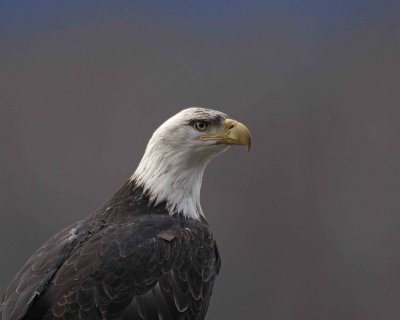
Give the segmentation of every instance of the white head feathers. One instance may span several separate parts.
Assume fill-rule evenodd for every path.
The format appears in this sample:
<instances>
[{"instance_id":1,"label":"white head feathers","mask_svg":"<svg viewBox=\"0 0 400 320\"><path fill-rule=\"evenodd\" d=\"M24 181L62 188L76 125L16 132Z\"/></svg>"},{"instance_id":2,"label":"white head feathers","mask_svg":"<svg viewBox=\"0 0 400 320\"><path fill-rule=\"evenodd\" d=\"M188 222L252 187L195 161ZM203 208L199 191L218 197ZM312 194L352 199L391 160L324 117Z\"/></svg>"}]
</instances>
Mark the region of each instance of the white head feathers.
<instances>
[{"instance_id":1,"label":"white head feathers","mask_svg":"<svg viewBox=\"0 0 400 320\"><path fill-rule=\"evenodd\" d=\"M182 111L169 119L158 128L151 137L143 157L131 179L144 188L145 192L150 196L150 201L155 204L165 201L167 202L167 209L171 215L180 214L189 218L199 219L204 215L200 203L200 192L204 170L212 158L226 150L228 146L224 144L217 144L213 141L203 141L198 138L205 134L215 134L223 129L224 121L228 116L223 113L213 110L201 108L190 108ZM205 122L207 128L202 128Z\"/></svg>"}]
</instances>

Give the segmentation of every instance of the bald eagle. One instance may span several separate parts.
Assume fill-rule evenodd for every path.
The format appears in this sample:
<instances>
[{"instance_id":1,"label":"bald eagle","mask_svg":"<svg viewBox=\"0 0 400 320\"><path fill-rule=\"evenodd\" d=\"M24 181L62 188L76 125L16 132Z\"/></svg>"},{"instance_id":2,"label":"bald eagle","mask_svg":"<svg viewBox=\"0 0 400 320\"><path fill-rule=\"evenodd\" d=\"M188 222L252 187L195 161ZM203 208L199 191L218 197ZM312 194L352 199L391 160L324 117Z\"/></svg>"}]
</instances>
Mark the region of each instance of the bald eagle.
<instances>
[{"instance_id":1,"label":"bald eagle","mask_svg":"<svg viewBox=\"0 0 400 320\"><path fill-rule=\"evenodd\" d=\"M200 189L205 168L212 158L226 150L231 145L245 145L249 150L251 141L248 129L242 123L229 119L223 112L202 108L189 108L180 112L163 123L152 135L139 166L132 176L112 198L100 209L91 215L54 235L38 249L11 281L2 299L0 313L0 320L35 319L84 319L197 320L205 318L215 278L220 268L220 259L216 244L200 205Z\"/></svg>"}]
</instances>

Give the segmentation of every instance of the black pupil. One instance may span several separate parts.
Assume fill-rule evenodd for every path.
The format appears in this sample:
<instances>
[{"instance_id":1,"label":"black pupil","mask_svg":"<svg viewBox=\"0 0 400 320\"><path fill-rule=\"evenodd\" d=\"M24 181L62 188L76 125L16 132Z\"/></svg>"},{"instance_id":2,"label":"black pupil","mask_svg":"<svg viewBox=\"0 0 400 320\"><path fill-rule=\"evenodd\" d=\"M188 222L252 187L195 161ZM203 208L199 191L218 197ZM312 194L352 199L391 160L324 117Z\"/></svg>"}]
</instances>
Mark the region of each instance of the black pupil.
<instances>
[{"instance_id":1,"label":"black pupil","mask_svg":"<svg viewBox=\"0 0 400 320\"><path fill-rule=\"evenodd\" d=\"M200 122L197 122L196 126L198 129L203 130L206 128L206 123L202 121L198 121Z\"/></svg>"}]
</instances>

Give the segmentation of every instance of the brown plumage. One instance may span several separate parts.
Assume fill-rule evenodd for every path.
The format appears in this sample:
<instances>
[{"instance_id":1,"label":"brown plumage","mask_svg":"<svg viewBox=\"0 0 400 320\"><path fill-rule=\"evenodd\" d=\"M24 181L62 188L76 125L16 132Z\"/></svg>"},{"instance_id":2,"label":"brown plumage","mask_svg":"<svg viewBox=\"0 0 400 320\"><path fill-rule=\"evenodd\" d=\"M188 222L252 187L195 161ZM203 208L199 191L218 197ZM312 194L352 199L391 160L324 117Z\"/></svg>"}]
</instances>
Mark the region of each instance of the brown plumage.
<instances>
[{"instance_id":1,"label":"brown plumage","mask_svg":"<svg viewBox=\"0 0 400 320\"><path fill-rule=\"evenodd\" d=\"M165 204L150 208L141 188L136 187L134 182L129 182L100 210L93 215L65 229L47 241L28 261L9 286L3 299L1 310L2 319L172 319L203 319L208 305L212 287L220 266L220 262L215 242L206 222L169 215L165 209Z\"/></svg>"}]
</instances>

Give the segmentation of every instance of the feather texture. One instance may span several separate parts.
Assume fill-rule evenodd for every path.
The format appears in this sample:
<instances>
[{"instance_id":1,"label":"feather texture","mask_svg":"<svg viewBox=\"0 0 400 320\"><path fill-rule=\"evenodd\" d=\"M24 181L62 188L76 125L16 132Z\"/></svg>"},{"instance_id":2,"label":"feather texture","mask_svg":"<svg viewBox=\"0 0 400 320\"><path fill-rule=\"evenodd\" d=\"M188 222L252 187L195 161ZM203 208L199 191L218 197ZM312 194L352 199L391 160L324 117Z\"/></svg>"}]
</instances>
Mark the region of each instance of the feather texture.
<instances>
[{"instance_id":1,"label":"feather texture","mask_svg":"<svg viewBox=\"0 0 400 320\"><path fill-rule=\"evenodd\" d=\"M212 287L220 266L219 258L214 239L205 220L186 219L180 216L170 216L162 203L155 207L148 207L149 199L143 195L143 190L135 186L134 182L128 182L105 207L88 218L65 229L50 239L30 258L22 269L15 277L6 291L0 310L1 320L34 319L129 319L152 320L203 319L209 302Z\"/></svg>"}]
</instances>

